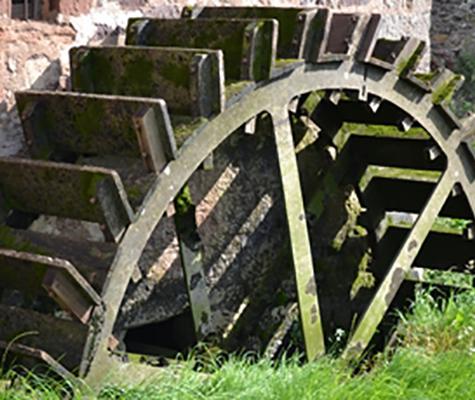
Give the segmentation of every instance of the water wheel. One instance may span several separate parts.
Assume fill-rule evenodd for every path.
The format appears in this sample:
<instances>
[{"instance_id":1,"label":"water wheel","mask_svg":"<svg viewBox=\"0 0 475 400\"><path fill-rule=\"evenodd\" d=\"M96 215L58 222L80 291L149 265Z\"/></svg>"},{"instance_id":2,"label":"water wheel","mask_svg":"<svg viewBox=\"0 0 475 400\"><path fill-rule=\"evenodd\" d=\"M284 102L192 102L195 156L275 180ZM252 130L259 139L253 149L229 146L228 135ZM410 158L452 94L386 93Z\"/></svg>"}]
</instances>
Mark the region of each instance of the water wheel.
<instances>
[{"instance_id":1,"label":"water wheel","mask_svg":"<svg viewBox=\"0 0 475 400\"><path fill-rule=\"evenodd\" d=\"M323 9L275 8L185 8L181 20L139 18L128 21L126 46L77 47L71 50L71 92L23 91L16 95L30 157L0 159L1 230L0 239L0 347L4 356L30 366L42 362L62 376L86 378L91 383L99 383L115 365L126 365L147 374L153 367L135 362L134 354L173 355L203 340L228 350L251 349L273 358L285 349L301 347L310 361L336 347L343 357L355 360L384 339L385 326L394 319L391 309L403 306L413 291L413 282L460 288L473 288L475 184L475 137L470 120L462 124L449 109L450 96L463 80L448 70L416 74L425 43L415 39L386 40L378 35L380 15L342 14Z\"/></svg>"}]
</instances>

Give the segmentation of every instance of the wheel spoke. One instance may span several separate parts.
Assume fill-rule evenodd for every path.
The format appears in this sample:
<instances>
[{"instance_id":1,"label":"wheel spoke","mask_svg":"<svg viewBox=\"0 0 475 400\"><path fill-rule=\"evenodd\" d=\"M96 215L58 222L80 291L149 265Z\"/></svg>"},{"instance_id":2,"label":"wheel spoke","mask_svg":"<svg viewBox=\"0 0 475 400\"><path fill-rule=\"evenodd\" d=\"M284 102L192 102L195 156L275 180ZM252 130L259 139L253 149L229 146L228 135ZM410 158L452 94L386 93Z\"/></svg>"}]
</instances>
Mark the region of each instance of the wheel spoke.
<instances>
[{"instance_id":1,"label":"wheel spoke","mask_svg":"<svg viewBox=\"0 0 475 400\"><path fill-rule=\"evenodd\" d=\"M175 222L179 244L181 259L194 326L196 339L200 340L211 330L211 311L205 275L203 268L202 256L202 244L197 231L195 216L195 207L191 200L188 186L186 185L182 190L180 194L175 201Z\"/></svg>"},{"instance_id":2,"label":"wheel spoke","mask_svg":"<svg viewBox=\"0 0 475 400\"><path fill-rule=\"evenodd\" d=\"M306 221L305 212L291 128L287 108L276 108L272 113L272 117L281 178L292 253L300 312L306 352L308 359L312 360L325 352L319 305L310 244Z\"/></svg>"},{"instance_id":3,"label":"wheel spoke","mask_svg":"<svg viewBox=\"0 0 475 400\"><path fill-rule=\"evenodd\" d=\"M366 349L378 326L387 311L399 288L404 280L430 231L434 221L438 215L450 193L455 181L454 176L454 172L449 168L443 175L412 229L391 265L389 271L378 290L370 305L363 316L355 332L351 338L343 355L347 359L355 359L361 356L364 350Z\"/></svg>"}]
</instances>

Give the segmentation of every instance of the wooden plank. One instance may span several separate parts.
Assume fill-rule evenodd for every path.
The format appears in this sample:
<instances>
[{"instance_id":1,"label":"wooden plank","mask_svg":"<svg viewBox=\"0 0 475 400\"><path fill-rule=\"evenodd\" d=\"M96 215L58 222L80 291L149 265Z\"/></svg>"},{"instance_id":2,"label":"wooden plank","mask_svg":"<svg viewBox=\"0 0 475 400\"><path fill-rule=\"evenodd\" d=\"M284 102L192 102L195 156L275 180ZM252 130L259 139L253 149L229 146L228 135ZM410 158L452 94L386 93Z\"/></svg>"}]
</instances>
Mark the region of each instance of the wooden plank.
<instances>
[{"instance_id":1,"label":"wooden plank","mask_svg":"<svg viewBox=\"0 0 475 400\"><path fill-rule=\"evenodd\" d=\"M277 58L304 58L307 44L307 32L312 18L317 11L316 9L292 7L208 7L185 7L182 12L182 17L197 18L224 18L253 19L257 18L274 19L278 21L279 27L277 54Z\"/></svg>"},{"instance_id":2,"label":"wooden plank","mask_svg":"<svg viewBox=\"0 0 475 400\"><path fill-rule=\"evenodd\" d=\"M71 76L72 90L80 92L141 97L160 98L165 101L170 112L182 115L199 116L209 117L222 111L224 107L224 67L222 53L218 50L173 48L169 47L123 46L104 46L96 47L82 46L70 49ZM200 59L200 66L196 65L196 58Z\"/></svg>"},{"instance_id":3,"label":"wooden plank","mask_svg":"<svg viewBox=\"0 0 475 400\"><path fill-rule=\"evenodd\" d=\"M271 339L267 345L264 352L264 356L271 359L275 358L281 349L285 339L289 334L291 330L294 323L298 321L298 303L292 303L286 307L284 318L274 333Z\"/></svg>"},{"instance_id":4,"label":"wooden plank","mask_svg":"<svg viewBox=\"0 0 475 400\"><path fill-rule=\"evenodd\" d=\"M15 158L0 158L0 192L9 208L14 210L36 214L43 214L88 221L104 224L110 232L115 240L119 240L122 234L132 219L133 214L120 179L116 172L104 168L77 166L75 165Z\"/></svg>"},{"instance_id":5,"label":"wooden plank","mask_svg":"<svg viewBox=\"0 0 475 400\"><path fill-rule=\"evenodd\" d=\"M177 150L175 139L168 113L164 104L161 104L157 107L150 108L145 107L133 116L133 121L135 125L140 150L142 158L149 171L154 171L158 172L162 170L169 161L176 158ZM156 132L165 132L161 135L156 135ZM161 110L160 114L158 109Z\"/></svg>"},{"instance_id":6,"label":"wooden plank","mask_svg":"<svg viewBox=\"0 0 475 400\"><path fill-rule=\"evenodd\" d=\"M165 19L131 18L128 25L126 43L130 45L183 47L190 48L218 49L223 51L225 63L225 74L227 80L262 80L270 77L271 69L275 59L277 40L277 21L269 19L250 20L242 19Z\"/></svg>"},{"instance_id":7,"label":"wooden plank","mask_svg":"<svg viewBox=\"0 0 475 400\"><path fill-rule=\"evenodd\" d=\"M185 186L175 200L175 214L174 219L179 243L181 262L184 273L189 302L193 319L196 339L201 340L213 330L212 318L208 287L207 288L206 278L203 267L203 246L197 231L195 209L188 186Z\"/></svg>"},{"instance_id":8,"label":"wooden plank","mask_svg":"<svg viewBox=\"0 0 475 400\"><path fill-rule=\"evenodd\" d=\"M434 270L427 268L413 267L406 275L406 280L421 283L452 287L462 289L473 289L475 285L475 275L466 273L459 273L451 271Z\"/></svg>"},{"instance_id":9,"label":"wooden plank","mask_svg":"<svg viewBox=\"0 0 475 400\"><path fill-rule=\"evenodd\" d=\"M18 230L12 229L6 226L0 226L0 248L22 252L28 252L46 256L55 257L69 261L97 292L101 291L108 270L117 250L117 245L112 243L102 242L78 241L65 238L61 236L35 232L24 230Z\"/></svg>"},{"instance_id":10,"label":"wooden plank","mask_svg":"<svg viewBox=\"0 0 475 400\"><path fill-rule=\"evenodd\" d=\"M295 151L287 108L271 110L282 185L287 219L289 229L291 248L296 280L298 300L307 358L312 360L325 353L325 347L320 315L316 282L314 274L314 269L303 200Z\"/></svg>"},{"instance_id":11,"label":"wooden plank","mask_svg":"<svg viewBox=\"0 0 475 400\"><path fill-rule=\"evenodd\" d=\"M105 156L109 155L142 158L151 171L159 172L163 167L163 163L153 164L157 156L163 154L170 158L174 156L175 143L165 102L160 99L65 92L35 91L22 91L15 94L27 145L33 157L41 159L61 159L72 155ZM144 118L149 117L145 131L138 129L141 123L137 119ZM153 115L147 113L148 109L153 109Z\"/></svg>"},{"instance_id":12,"label":"wooden plank","mask_svg":"<svg viewBox=\"0 0 475 400\"><path fill-rule=\"evenodd\" d=\"M43 287L58 303L62 308L70 313L83 323L87 323L93 308L101 304L100 296L96 292L75 268L72 264L64 260L23 252L18 252L11 250L0 249L0 283L1 287L19 290L31 296L38 295Z\"/></svg>"},{"instance_id":13,"label":"wooden plank","mask_svg":"<svg viewBox=\"0 0 475 400\"><path fill-rule=\"evenodd\" d=\"M48 353L56 360L61 360L61 363L69 370L75 370L79 365L82 357L82 353L87 337L88 327L78 322L60 319L52 316L38 313L34 311L11 306L0 305L0 315L2 315L2 322L0 325L0 341L8 343L12 342L39 349Z\"/></svg>"},{"instance_id":14,"label":"wooden plank","mask_svg":"<svg viewBox=\"0 0 475 400\"><path fill-rule=\"evenodd\" d=\"M12 358L13 365L16 366L19 361L23 365L24 365L28 368L37 370L38 364L45 364L47 368L47 373L51 369L61 377L71 383L75 382L79 383L76 377L57 361L46 352L41 350L20 344L4 342L0 340L0 355L2 360L7 360L8 358Z\"/></svg>"}]
</instances>

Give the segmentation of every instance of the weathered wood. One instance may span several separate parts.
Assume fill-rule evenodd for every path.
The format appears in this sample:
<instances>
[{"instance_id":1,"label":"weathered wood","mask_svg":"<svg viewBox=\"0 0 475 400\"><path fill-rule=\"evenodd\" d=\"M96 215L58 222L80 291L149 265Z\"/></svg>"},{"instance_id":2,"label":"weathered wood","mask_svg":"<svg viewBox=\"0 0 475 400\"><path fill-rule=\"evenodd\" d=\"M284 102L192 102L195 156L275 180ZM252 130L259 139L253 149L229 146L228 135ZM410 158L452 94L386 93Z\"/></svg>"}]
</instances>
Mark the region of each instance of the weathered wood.
<instances>
[{"instance_id":1,"label":"weathered wood","mask_svg":"<svg viewBox=\"0 0 475 400\"><path fill-rule=\"evenodd\" d=\"M0 356L2 360L12 359L12 365L16 366L19 363L29 368L37 370L38 364L45 364L48 371L51 369L61 377L71 383L75 382L79 383L76 377L57 361L46 352L41 350L20 344L12 343L13 342L8 343L0 340Z\"/></svg>"},{"instance_id":2,"label":"weathered wood","mask_svg":"<svg viewBox=\"0 0 475 400\"><path fill-rule=\"evenodd\" d=\"M0 247L21 252L28 252L46 256L55 257L69 261L89 283L97 292L101 291L107 272L117 249L117 245L112 243L102 242L78 241L65 238L61 236L42 233L26 230L18 230L12 229L3 225L0 229Z\"/></svg>"},{"instance_id":3,"label":"weathered wood","mask_svg":"<svg viewBox=\"0 0 475 400\"><path fill-rule=\"evenodd\" d=\"M130 45L183 47L190 48L218 49L223 51L225 64L225 74L227 80L263 80L270 76L272 66L275 60L278 24L275 20L263 19L256 20L236 19L182 19L176 20L164 19L131 18L128 25L126 43Z\"/></svg>"},{"instance_id":4,"label":"weathered wood","mask_svg":"<svg viewBox=\"0 0 475 400\"><path fill-rule=\"evenodd\" d=\"M51 355L54 359L59 360L69 370L75 370L79 365L82 357L82 353L86 340L88 327L78 322L61 319L33 311L11 306L0 305L0 315L2 315L2 324L0 324L0 341L8 343L12 342L31 347L44 351Z\"/></svg>"},{"instance_id":5,"label":"weathered wood","mask_svg":"<svg viewBox=\"0 0 475 400\"><path fill-rule=\"evenodd\" d=\"M309 44L307 34L311 21L317 10L293 7L194 7L185 7L182 12L182 16L194 18L238 18L242 19L247 18L257 18L274 19L278 21L279 27L277 54L277 58L304 58L306 49Z\"/></svg>"},{"instance_id":6,"label":"weathered wood","mask_svg":"<svg viewBox=\"0 0 475 400\"><path fill-rule=\"evenodd\" d=\"M195 336L198 341L202 339L213 330L212 318L209 295L206 279L203 267L203 247L197 229L195 209L188 186L185 186L175 200L175 214L174 218L179 244L182 267L184 272L185 280L195 331Z\"/></svg>"},{"instance_id":7,"label":"weathered wood","mask_svg":"<svg viewBox=\"0 0 475 400\"><path fill-rule=\"evenodd\" d=\"M43 214L88 221L100 223L105 225L117 242L132 219L133 214L120 179L116 172L102 168L77 166L68 164L12 158L0 158L0 191L8 207L13 210L36 214Z\"/></svg>"},{"instance_id":8,"label":"weathered wood","mask_svg":"<svg viewBox=\"0 0 475 400\"><path fill-rule=\"evenodd\" d=\"M292 303L286 308L283 321L280 324L267 345L264 354L265 357L272 359L276 357L278 353L282 348L283 343L285 339L289 334L291 330L294 323L298 321L298 307L297 303Z\"/></svg>"},{"instance_id":9,"label":"weathered wood","mask_svg":"<svg viewBox=\"0 0 475 400\"><path fill-rule=\"evenodd\" d=\"M62 308L70 313L83 323L87 322L93 308L101 304L101 298L69 261L23 252L0 249L0 287L19 290L29 296L37 296L44 287L51 297L55 299Z\"/></svg>"},{"instance_id":10,"label":"weathered wood","mask_svg":"<svg viewBox=\"0 0 475 400\"><path fill-rule=\"evenodd\" d=\"M67 157L83 155L119 155L129 157L141 157L151 170L159 172L163 166L162 162L155 164L156 159L166 157L173 158L176 147L165 102L159 99L90 94L81 94L69 92L24 91L16 93L17 104L27 144L34 158L47 159L63 159ZM139 125L142 118L147 118L143 125Z\"/></svg>"},{"instance_id":11,"label":"weathered wood","mask_svg":"<svg viewBox=\"0 0 475 400\"><path fill-rule=\"evenodd\" d=\"M158 98L165 100L170 112L183 115L200 116L208 117L222 111L224 107L224 69L222 53L218 50L147 47L136 46L114 47L103 46L99 47L89 47L83 46L70 49L71 74L72 90L80 92Z\"/></svg>"},{"instance_id":12,"label":"weathered wood","mask_svg":"<svg viewBox=\"0 0 475 400\"><path fill-rule=\"evenodd\" d=\"M325 347L320 315L316 282L307 225L293 140L291 127L287 108L275 109L271 111L273 124L285 205L290 237L291 250L295 272L298 300L307 358L311 361L325 352Z\"/></svg>"}]
</instances>

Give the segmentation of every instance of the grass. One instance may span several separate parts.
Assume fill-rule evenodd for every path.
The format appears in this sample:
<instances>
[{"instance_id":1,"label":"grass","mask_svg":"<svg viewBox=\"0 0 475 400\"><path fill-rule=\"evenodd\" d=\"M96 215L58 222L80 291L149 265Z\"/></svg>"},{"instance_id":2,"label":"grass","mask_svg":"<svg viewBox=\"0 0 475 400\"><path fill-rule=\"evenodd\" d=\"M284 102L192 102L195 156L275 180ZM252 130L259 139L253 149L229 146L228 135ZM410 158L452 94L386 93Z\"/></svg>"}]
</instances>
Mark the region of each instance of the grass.
<instances>
[{"instance_id":1,"label":"grass","mask_svg":"<svg viewBox=\"0 0 475 400\"><path fill-rule=\"evenodd\" d=\"M231 399L313 399L337 400L406 399L461 399L466 400L475 398L475 290L454 295L443 301L436 301L429 291L420 292L411 309L403 316L398 329L399 344L395 350L378 355L373 361L374 367L370 370L356 375L340 360L325 358L317 362L301 366L295 358L282 361L277 367L266 360L255 362L246 357L232 358L219 368L217 364L211 364L212 374L198 374L193 369L193 360L186 361L179 369L165 369L159 379L130 387L118 385L104 388L98 399L162 399L167 400L208 399L212 400ZM31 375L27 377L16 377L17 382L12 389L0 390L0 399L61 399L65 392L63 386ZM87 397L78 392L73 398L80 399Z\"/></svg>"}]
</instances>

